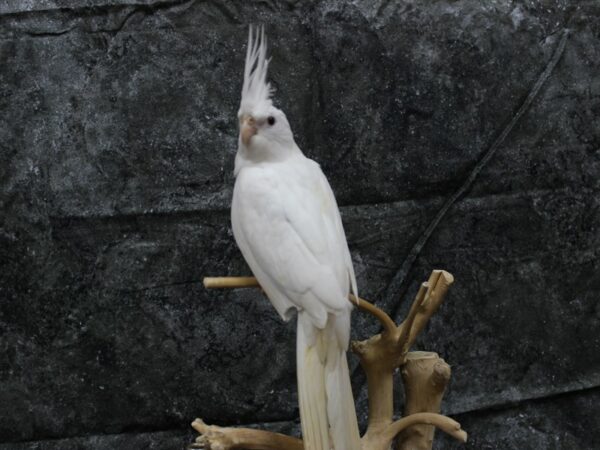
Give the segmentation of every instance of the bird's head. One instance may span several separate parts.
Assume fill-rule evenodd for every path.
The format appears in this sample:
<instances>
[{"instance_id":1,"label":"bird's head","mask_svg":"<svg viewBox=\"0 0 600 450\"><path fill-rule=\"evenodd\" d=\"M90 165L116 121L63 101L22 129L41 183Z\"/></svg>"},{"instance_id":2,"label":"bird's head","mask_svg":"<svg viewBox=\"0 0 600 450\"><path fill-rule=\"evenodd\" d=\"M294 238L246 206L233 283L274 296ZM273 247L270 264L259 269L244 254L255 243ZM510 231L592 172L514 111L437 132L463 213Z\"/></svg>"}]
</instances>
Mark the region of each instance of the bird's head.
<instances>
[{"instance_id":1,"label":"bird's head","mask_svg":"<svg viewBox=\"0 0 600 450\"><path fill-rule=\"evenodd\" d=\"M279 159L296 147L289 123L284 113L273 105L271 98L271 86L266 80L269 61L266 57L266 40L263 27L255 31L251 25L249 32L249 37L245 65L244 78L240 108L238 112L239 128L238 154L242 153L244 158L256 161Z\"/></svg>"}]
</instances>

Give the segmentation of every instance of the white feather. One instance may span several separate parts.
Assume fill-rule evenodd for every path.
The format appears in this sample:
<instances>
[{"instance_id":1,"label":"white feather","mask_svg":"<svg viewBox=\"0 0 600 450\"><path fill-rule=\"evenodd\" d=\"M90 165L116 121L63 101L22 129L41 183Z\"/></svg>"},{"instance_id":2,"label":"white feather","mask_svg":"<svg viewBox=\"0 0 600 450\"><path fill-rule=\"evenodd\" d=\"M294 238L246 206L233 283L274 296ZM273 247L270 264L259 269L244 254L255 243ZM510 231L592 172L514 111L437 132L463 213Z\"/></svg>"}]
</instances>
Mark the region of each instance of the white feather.
<instances>
[{"instance_id":1,"label":"white feather","mask_svg":"<svg viewBox=\"0 0 600 450\"><path fill-rule=\"evenodd\" d=\"M329 450L330 446L329 425L327 406L325 363L327 352L323 340L323 332L315 329L309 316L302 312L298 314L297 349L297 363L298 395L304 448L308 450ZM313 345L308 344L313 341Z\"/></svg>"},{"instance_id":2,"label":"white feather","mask_svg":"<svg viewBox=\"0 0 600 450\"><path fill-rule=\"evenodd\" d=\"M267 44L263 26L256 30L250 25L249 30L248 44L245 63L244 76L239 115L247 113L258 106L265 108L272 105L271 98L271 86L266 80L268 69L269 61L266 57Z\"/></svg>"}]
</instances>

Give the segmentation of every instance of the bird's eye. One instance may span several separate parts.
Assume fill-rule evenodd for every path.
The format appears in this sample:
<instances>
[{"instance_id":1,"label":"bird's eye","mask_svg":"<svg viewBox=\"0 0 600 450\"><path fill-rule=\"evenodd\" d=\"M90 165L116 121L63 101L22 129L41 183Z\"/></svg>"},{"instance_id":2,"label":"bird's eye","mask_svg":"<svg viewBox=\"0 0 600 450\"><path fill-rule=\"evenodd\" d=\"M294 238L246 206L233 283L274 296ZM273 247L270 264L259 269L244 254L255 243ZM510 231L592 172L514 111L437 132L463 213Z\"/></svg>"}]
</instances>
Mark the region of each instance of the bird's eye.
<instances>
[{"instance_id":1,"label":"bird's eye","mask_svg":"<svg viewBox=\"0 0 600 450\"><path fill-rule=\"evenodd\" d=\"M268 124L271 126L275 124L275 118L273 116L269 116L267 119Z\"/></svg>"}]
</instances>

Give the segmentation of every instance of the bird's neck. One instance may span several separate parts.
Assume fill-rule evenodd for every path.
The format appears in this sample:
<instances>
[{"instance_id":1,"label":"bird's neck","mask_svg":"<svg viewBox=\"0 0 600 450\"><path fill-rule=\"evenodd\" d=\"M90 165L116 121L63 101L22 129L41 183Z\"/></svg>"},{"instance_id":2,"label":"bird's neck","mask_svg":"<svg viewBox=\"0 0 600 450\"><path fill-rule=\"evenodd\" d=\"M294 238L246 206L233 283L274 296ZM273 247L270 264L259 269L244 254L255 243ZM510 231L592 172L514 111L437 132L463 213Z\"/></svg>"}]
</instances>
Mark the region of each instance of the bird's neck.
<instances>
[{"instance_id":1,"label":"bird's neck","mask_svg":"<svg viewBox=\"0 0 600 450\"><path fill-rule=\"evenodd\" d=\"M236 156L235 161L234 175L237 175L242 168L255 165L274 163L280 163L295 157L303 156L302 150L293 142L289 145L282 146L280 145L275 146L265 145L255 145L248 148L240 143Z\"/></svg>"}]
</instances>

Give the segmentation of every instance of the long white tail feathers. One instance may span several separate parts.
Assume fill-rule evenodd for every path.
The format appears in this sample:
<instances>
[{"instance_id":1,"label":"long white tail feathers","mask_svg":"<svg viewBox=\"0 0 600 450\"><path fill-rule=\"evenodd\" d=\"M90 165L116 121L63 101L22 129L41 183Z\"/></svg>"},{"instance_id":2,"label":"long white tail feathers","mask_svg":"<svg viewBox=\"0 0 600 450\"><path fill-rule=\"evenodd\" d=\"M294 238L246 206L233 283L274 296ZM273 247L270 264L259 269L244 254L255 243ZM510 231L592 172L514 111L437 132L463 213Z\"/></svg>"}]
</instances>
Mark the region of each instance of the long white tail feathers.
<instances>
[{"instance_id":1,"label":"long white tail feathers","mask_svg":"<svg viewBox=\"0 0 600 450\"><path fill-rule=\"evenodd\" d=\"M304 450L360 450L360 440L346 356L346 343L338 341L334 320L329 320L324 330L317 329L305 313L300 312L298 316L297 359L298 392Z\"/></svg>"},{"instance_id":2,"label":"long white tail feathers","mask_svg":"<svg viewBox=\"0 0 600 450\"><path fill-rule=\"evenodd\" d=\"M322 339L317 339L314 327L305 313L299 313L298 317L297 346L297 367L298 393L303 441L305 450L330 450L325 383L325 370L324 363L326 355L321 345Z\"/></svg>"},{"instance_id":3,"label":"long white tail feathers","mask_svg":"<svg viewBox=\"0 0 600 450\"><path fill-rule=\"evenodd\" d=\"M360 450L360 439L354 402L350 380L345 348L341 349L329 345L325 370L326 379L327 409L327 415L329 420L331 437L333 442L333 448L336 450L341 449L356 450Z\"/></svg>"}]
</instances>

